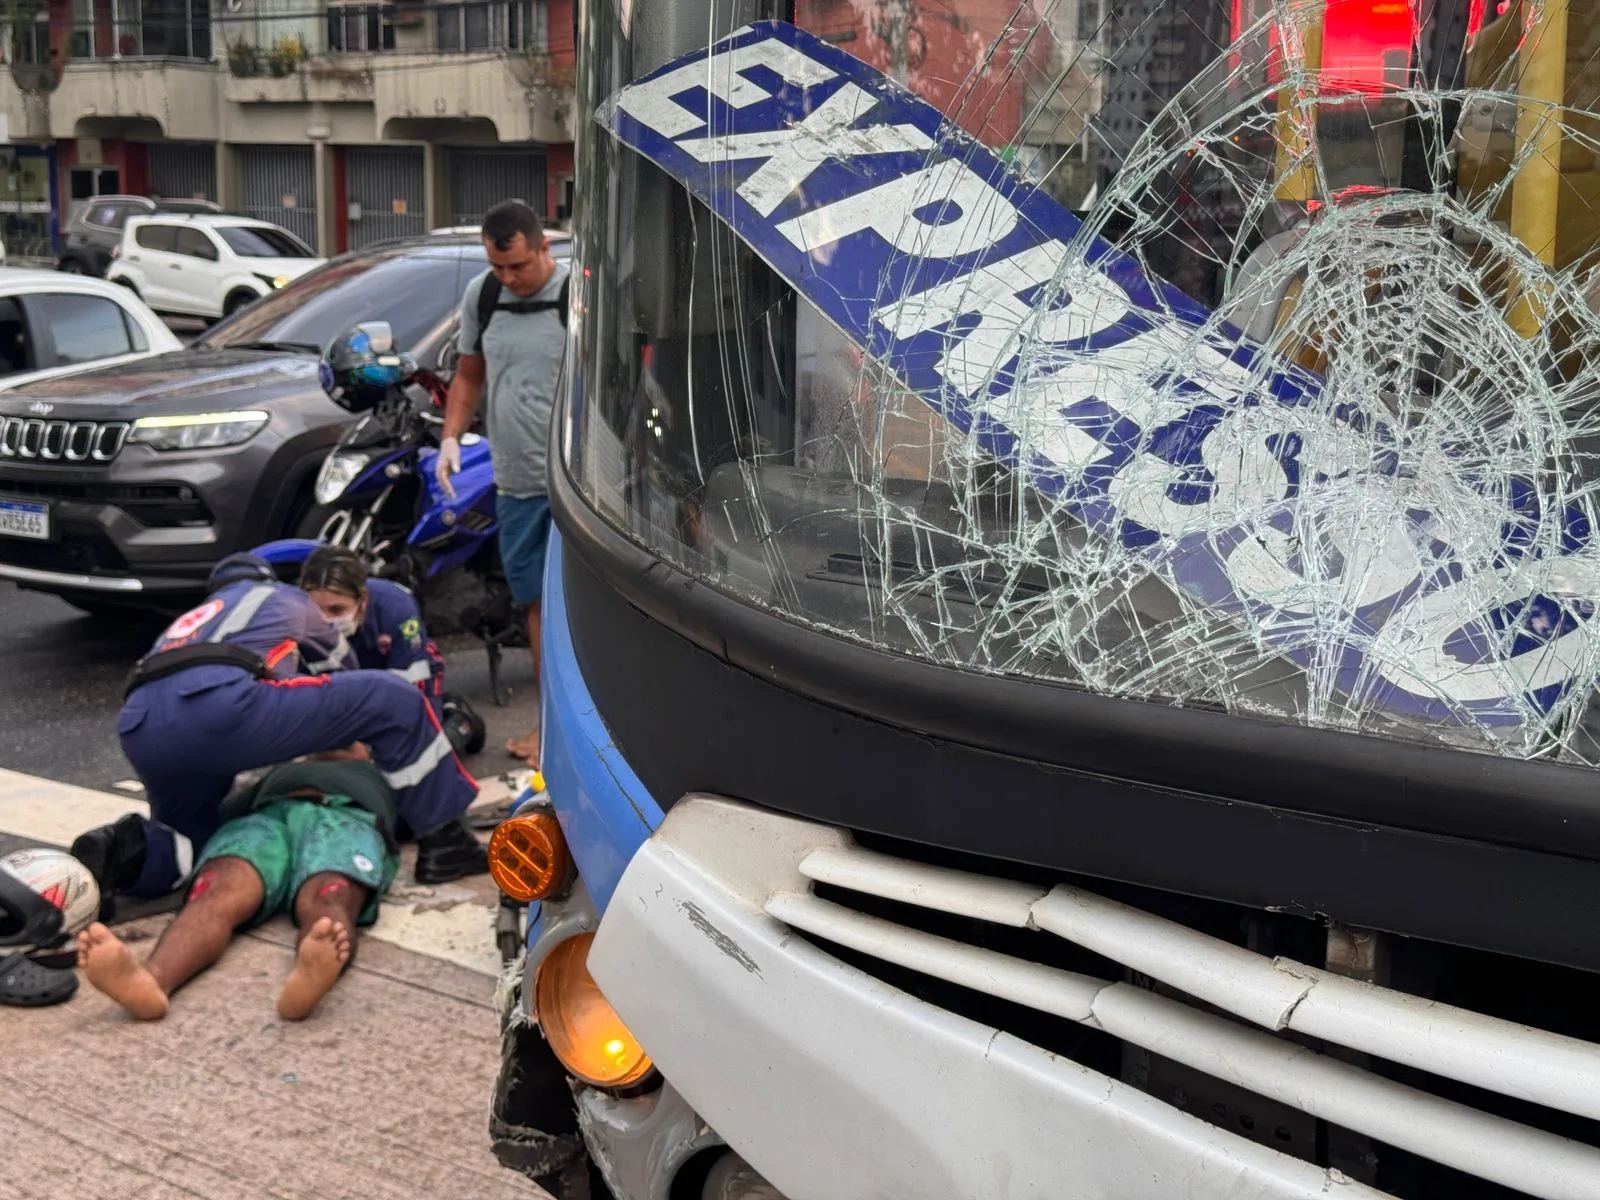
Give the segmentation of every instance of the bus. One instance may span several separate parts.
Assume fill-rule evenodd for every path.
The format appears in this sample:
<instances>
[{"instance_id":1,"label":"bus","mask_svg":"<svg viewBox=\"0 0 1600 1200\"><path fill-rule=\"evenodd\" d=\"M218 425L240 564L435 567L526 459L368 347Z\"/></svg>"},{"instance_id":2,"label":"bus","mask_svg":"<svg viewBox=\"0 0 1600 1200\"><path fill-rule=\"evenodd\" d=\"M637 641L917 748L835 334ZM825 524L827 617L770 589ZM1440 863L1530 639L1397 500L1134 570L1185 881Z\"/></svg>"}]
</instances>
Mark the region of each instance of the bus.
<instances>
[{"instance_id":1,"label":"bus","mask_svg":"<svg viewBox=\"0 0 1600 1200\"><path fill-rule=\"evenodd\" d=\"M562 1197L674 1200L1600 1197L1600 787L1600 549L1595 543L1600 367L1600 9L1568 0L1125 0L954 0L590 0L580 6L573 307L549 479L554 522L543 623L541 791L496 832L495 877L529 912L525 947L503 993L504 1062L490 1120L497 1154Z\"/></svg>"}]
</instances>

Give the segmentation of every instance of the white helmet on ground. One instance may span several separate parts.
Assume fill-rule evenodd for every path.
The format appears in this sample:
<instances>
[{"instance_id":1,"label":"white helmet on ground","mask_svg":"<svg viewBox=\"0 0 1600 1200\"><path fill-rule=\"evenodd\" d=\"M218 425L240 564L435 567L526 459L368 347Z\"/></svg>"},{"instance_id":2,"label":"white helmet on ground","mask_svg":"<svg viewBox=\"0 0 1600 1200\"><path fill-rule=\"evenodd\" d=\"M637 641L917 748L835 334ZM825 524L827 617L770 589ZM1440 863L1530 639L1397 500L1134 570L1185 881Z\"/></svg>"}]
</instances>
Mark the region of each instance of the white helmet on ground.
<instances>
[{"instance_id":1,"label":"white helmet on ground","mask_svg":"<svg viewBox=\"0 0 1600 1200\"><path fill-rule=\"evenodd\" d=\"M100 904L100 890L87 867L64 850L48 848L32 848L15 851L0 858L0 948L28 951L51 947L78 933L96 919Z\"/></svg>"}]
</instances>

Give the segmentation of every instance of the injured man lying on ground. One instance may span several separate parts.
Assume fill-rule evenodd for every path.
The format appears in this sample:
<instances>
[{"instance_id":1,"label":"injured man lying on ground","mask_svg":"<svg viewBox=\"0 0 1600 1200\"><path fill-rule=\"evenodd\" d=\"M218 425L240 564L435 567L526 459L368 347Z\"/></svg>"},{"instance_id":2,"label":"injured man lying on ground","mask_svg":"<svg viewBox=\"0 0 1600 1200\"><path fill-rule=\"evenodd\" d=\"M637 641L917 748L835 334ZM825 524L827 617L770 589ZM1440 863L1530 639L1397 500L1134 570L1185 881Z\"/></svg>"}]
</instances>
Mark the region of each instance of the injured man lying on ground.
<instances>
[{"instance_id":1,"label":"injured man lying on ground","mask_svg":"<svg viewBox=\"0 0 1600 1200\"><path fill-rule=\"evenodd\" d=\"M376 921L380 900L396 874L395 801L382 775L359 746L350 751L275 767L257 782L234 792L223 802L222 823L202 851L183 907L143 965L104 924L95 923L79 936L79 963L90 983L140 1020L157 1020L166 1014L171 996L188 981L220 959L236 932L288 912L298 929L296 962L279 995L276 1010L287 1021L307 1018L353 960L356 928Z\"/></svg>"}]
</instances>

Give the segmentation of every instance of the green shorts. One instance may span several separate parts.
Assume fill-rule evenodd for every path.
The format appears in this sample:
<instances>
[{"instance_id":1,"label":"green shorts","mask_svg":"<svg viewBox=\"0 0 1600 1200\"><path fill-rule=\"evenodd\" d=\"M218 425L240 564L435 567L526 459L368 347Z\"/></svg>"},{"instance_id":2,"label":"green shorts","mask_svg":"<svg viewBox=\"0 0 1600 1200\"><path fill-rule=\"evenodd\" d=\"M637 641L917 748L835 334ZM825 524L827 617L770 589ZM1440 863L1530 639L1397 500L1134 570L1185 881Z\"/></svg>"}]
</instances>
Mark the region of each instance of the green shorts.
<instances>
[{"instance_id":1,"label":"green shorts","mask_svg":"<svg viewBox=\"0 0 1600 1200\"><path fill-rule=\"evenodd\" d=\"M325 803L312 800L278 800L247 815L225 822L206 844L195 867L216 858L235 857L247 861L261 877L266 891L261 907L248 924L257 925L284 911L293 915L294 900L306 880L319 873L336 872L373 890L358 920L364 926L376 921L380 898L394 878L399 863L387 849L372 812L346 803L342 797L330 796Z\"/></svg>"}]
</instances>

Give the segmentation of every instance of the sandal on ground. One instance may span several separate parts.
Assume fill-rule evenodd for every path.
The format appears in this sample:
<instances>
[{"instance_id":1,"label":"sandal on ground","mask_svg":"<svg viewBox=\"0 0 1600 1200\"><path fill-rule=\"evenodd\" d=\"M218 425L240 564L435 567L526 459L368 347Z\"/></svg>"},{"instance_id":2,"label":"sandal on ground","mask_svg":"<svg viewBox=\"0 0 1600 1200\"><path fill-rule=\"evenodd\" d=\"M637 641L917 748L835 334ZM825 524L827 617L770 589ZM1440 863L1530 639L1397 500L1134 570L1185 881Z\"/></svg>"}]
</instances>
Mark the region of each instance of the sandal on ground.
<instances>
[{"instance_id":1,"label":"sandal on ground","mask_svg":"<svg viewBox=\"0 0 1600 1200\"><path fill-rule=\"evenodd\" d=\"M18 952L0 958L0 1004L22 1007L41 1007L61 1003L72 997L78 986L77 974L72 970L47 967L35 962L24 953Z\"/></svg>"}]
</instances>

